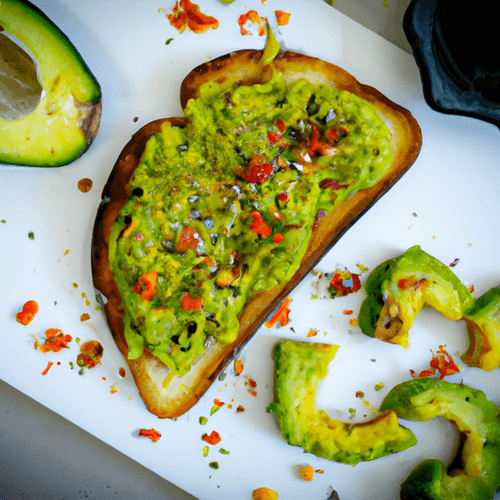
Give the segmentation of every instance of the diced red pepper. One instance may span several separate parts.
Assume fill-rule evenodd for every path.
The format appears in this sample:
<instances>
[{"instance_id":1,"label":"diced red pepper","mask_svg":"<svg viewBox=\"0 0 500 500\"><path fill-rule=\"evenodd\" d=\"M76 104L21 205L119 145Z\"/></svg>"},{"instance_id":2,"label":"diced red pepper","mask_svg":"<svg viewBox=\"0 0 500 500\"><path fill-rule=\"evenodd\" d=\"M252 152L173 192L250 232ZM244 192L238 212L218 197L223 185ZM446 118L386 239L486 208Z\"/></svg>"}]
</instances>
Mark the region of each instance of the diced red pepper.
<instances>
[{"instance_id":1,"label":"diced red pepper","mask_svg":"<svg viewBox=\"0 0 500 500\"><path fill-rule=\"evenodd\" d=\"M261 184L271 177L273 170L273 165L269 163L266 163L265 157L261 155L254 155L251 159L247 168L242 171L241 177L248 182Z\"/></svg>"},{"instance_id":2,"label":"diced red pepper","mask_svg":"<svg viewBox=\"0 0 500 500\"><path fill-rule=\"evenodd\" d=\"M284 239L284 237L282 233L278 233L274 235L273 238L272 237L274 243L281 243Z\"/></svg>"},{"instance_id":3,"label":"diced red pepper","mask_svg":"<svg viewBox=\"0 0 500 500\"><path fill-rule=\"evenodd\" d=\"M398 281L398 287L402 290L404 290L406 287L408 282L408 278L403 278Z\"/></svg>"},{"instance_id":4,"label":"diced red pepper","mask_svg":"<svg viewBox=\"0 0 500 500\"><path fill-rule=\"evenodd\" d=\"M261 214L255 211L250 214L253 220L249 228L253 232L265 238L271 236L272 230L264 221Z\"/></svg>"},{"instance_id":5,"label":"diced red pepper","mask_svg":"<svg viewBox=\"0 0 500 500\"><path fill-rule=\"evenodd\" d=\"M281 120L276 120L274 123L278 129L281 133L284 133L286 129L286 124Z\"/></svg>"},{"instance_id":6,"label":"diced red pepper","mask_svg":"<svg viewBox=\"0 0 500 500\"><path fill-rule=\"evenodd\" d=\"M201 237L197 231L193 228L189 226L183 226L179 239L175 247L175 251L179 253L185 253L190 249L195 250L197 247L201 239Z\"/></svg>"},{"instance_id":7,"label":"diced red pepper","mask_svg":"<svg viewBox=\"0 0 500 500\"><path fill-rule=\"evenodd\" d=\"M33 300L29 300L24 304L21 312L16 313L16 320L21 324L26 326L33 320L39 309L39 306L37 302Z\"/></svg>"},{"instance_id":8,"label":"diced red pepper","mask_svg":"<svg viewBox=\"0 0 500 500\"><path fill-rule=\"evenodd\" d=\"M283 11L279 10L275 10L275 14L278 26L284 26L288 24L290 19L290 13Z\"/></svg>"},{"instance_id":9,"label":"diced red pepper","mask_svg":"<svg viewBox=\"0 0 500 500\"><path fill-rule=\"evenodd\" d=\"M172 26L178 30L181 33L187 28L196 33L202 33L210 28L214 29L218 28L219 24L218 20L213 17L205 15L201 12L200 7L189 0L182 0L176 3L171 14L167 16Z\"/></svg>"},{"instance_id":10,"label":"diced red pepper","mask_svg":"<svg viewBox=\"0 0 500 500\"><path fill-rule=\"evenodd\" d=\"M219 443L221 440L219 433L214 430L209 434L203 434L202 439L206 442L211 445L215 445Z\"/></svg>"},{"instance_id":11,"label":"diced red pepper","mask_svg":"<svg viewBox=\"0 0 500 500\"><path fill-rule=\"evenodd\" d=\"M194 298L189 295L189 293L187 293L180 299L180 304L183 309L187 311L194 311L199 310L203 308L203 301L201 297Z\"/></svg>"},{"instance_id":12,"label":"diced red pepper","mask_svg":"<svg viewBox=\"0 0 500 500\"><path fill-rule=\"evenodd\" d=\"M158 272L154 271L147 271L139 280L132 291L140 296L141 300L150 301L152 297L156 292L156 287L158 275Z\"/></svg>"},{"instance_id":13,"label":"diced red pepper","mask_svg":"<svg viewBox=\"0 0 500 500\"><path fill-rule=\"evenodd\" d=\"M286 204L287 203L289 199L289 195L287 191L280 193L277 198L278 198L279 201Z\"/></svg>"},{"instance_id":14,"label":"diced red pepper","mask_svg":"<svg viewBox=\"0 0 500 500\"><path fill-rule=\"evenodd\" d=\"M312 158L317 151L320 155L327 156L331 156L335 155L338 151L336 148L324 142L319 140L319 130L317 126L311 123L312 130L311 135L311 139L309 148L308 153Z\"/></svg>"}]
</instances>

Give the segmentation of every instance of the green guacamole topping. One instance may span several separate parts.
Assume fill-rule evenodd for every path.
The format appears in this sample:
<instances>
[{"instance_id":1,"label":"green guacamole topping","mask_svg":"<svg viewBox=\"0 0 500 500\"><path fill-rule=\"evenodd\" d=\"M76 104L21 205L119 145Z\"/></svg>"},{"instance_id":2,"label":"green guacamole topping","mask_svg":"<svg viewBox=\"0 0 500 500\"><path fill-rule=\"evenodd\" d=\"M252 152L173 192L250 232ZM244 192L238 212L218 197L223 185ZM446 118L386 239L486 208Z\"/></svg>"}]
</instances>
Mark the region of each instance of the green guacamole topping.
<instances>
[{"instance_id":1,"label":"green guacamole topping","mask_svg":"<svg viewBox=\"0 0 500 500\"><path fill-rule=\"evenodd\" d=\"M299 267L310 237L321 216L355 192L376 184L390 164L392 151L389 131L372 106L349 92L300 80L287 87L281 73L275 72L270 82L249 86L231 86L210 82L200 88L199 97L188 102L184 113L189 125L181 129L166 122L159 133L150 139L131 181L132 195L119 214L110 237L109 260L124 307L125 334L131 359L140 357L145 346L179 377L186 373L211 336L224 345L237 339L238 317L247 301L260 292L272 289L290 279Z\"/></svg>"}]
</instances>

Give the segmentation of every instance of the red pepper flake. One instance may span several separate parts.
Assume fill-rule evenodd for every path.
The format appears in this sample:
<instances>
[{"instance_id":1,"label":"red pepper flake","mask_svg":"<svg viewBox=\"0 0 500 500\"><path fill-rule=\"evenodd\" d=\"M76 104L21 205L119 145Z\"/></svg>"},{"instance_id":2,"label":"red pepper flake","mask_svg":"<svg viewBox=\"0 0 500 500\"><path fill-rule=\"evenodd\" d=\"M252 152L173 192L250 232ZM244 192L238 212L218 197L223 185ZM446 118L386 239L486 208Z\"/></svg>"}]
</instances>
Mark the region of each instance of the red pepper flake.
<instances>
[{"instance_id":1,"label":"red pepper flake","mask_svg":"<svg viewBox=\"0 0 500 500\"><path fill-rule=\"evenodd\" d=\"M161 434L153 428L149 429L140 429L139 431L139 435L142 436L149 438L152 442L156 442L161 438Z\"/></svg>"},{"instance_id":2,"label":"red pepper flake","mask_svg":"<svg viewBox=\"0 0 500 500\"><path fill-rule=\"evenodd\" d=\"M273 242L278 244L281 243L284 239L284 237L282 233L278 233L274 235L272 239L273 239Z\"/></svg>"},{"instance_id":3,"label":"red pepper flake","mask_svg":"<svg viewBox=\"0 0 500 500\"><path fill-rule=\"evenodd\" d=\"M249 10L248 12L239 16L238 23L240 27L240 32L243 37L252 33L244 27L250 23L257 25L258 31L258 36L264 36L266 33L267 18L259 16L256 10Z\"/></svg>"},{"instance_id":4,"label":"red pepper flake","mask_svg":"<svg viewBox=\"0 0 500 500\"><path fill-rule=\"evenodd\" d=\"M267 133L267 137L270 144L274 144L280 141L282 135L283 134L271 131L270 131Z\"/></svg>"},{"instance_id":5,"label":"red pepper flake","mask_svg":"<svg viewBox=\"0 0 500 500\"><path fill-rule=\"evenodd\" d=\"M317 153L323 156L332 156L338 153L338 149L324 142L319 139L319 130L317 126L311 123L312 132L311 130L311 140L310 145L308 151L309 156L313 157Z\"/></svg>"},{"instance_id":6,"label":"red pepper flake","mask_svg":"<svg viewBox=\"0 0 500 500\"><path fill-rule=\"evenodd\" d=\"M264 221L261 214L255 210L254 212L250 213L250 218L251 216L253 220L249 228L249 229L258 235L262 236L263 238L271 236L272 230Z\"/></svg>"},{"instance_id":7,"label":"red pepper flake","mask_svg":"<svg viewBox=\"0 0 500 500\"><path fill-rule=\"evenodd\" d=\"M51 361L49 361L46 367L42 373L41 371L41 375L44 376L48 373L50 369L53 365L54 363Z\"/></svg>"},{"instance_id":8,"label":"red pepper flake","mask_svg":"<svg viewBox=\"0 0 500 500\"><path fill-rule=\"evenodd\" d=\"M410 370L410 373L413 378L432 377L438 372L439 374L439 378L442 379L446 376L454 375L460 371L460 368L457 366L452 357L445 349L446 346L441 345L438 349L437 353L432 356L430 363L431 369L422 370L417 376L415 370Z\"/></svg>"},{"instance_id":9,"label":"red pepper flake","mask_svg":"<svg viewBox=\"0 0 500 500\"><path fill-rule=\"evenodd\" d=\"M245 385L247 385L247 383L250 387L255 388L257 387L257 385L256 381L251 378L247 376Z\"/></svg>"},{"instance_id":10,"label":"red pepper flake","mask_svg":"<svg viewBox=\"0 0 500 500\"><path fill-rule=\"evenodd\" d=\"M278 26L284 26L288 24L290 20L290 13L283 11L279 10L275 10L275 14Z\"/></svg>"},{"instance_id":11,"label":"red pepper flake","mask_svg":"<svg viewBox=\"0 0 500 500\"><path fill-rule=\"evenodd\" d=\"M266 163L266 158L262 155L253 155L249 162L248 167L242 171L240 175L243 179L250 183L254 183L261 184L271 177L273 170L273 165L270 163Z\"/></svg>"},{"instance_id":12,"label":"red pepper flake","mask_svg":"<svg viewBox=\"0 0 500 500\"><path fill-rule=\"evenodd\" d=\"M122 367L120 367L119 370L119 374L123 379L126 376L126 372L124 368Z\"/></svg>"},{"instance_id":13,"label":"red pepper flake","mask_svg":"<svg viewBox=\"0 0 500 500\"><path fill-rule=\"evenodd\" d=\"M156 292L156 287L158 275L157 271L147 271L139 280L137 284L133 287L133 292L140 296L141 300L150 301L152 297Z\"/></svg>"},{"instance_id":14,"label":"red pepper flake","mask_svg":"<svg viewBox=\"0 0 500 500\"><path fill-rule=\"evenodd\" d=\"M214 430L210 434L206 434L206 433L202 435L202 439L206 442L211 445L215 445L219 443L221 440L219 433Z\"/></svg>"},{"instance_id":15,"label":"red pepper flake","mask_svg":"<svg viewBox=\"0 0 500 500\"><path fill-rule=\"evenodd\" d=\"M281 133L284 133L286 129L286 124L281 120L276 120L274 123L278 129Z\"/></svg>"},{"instance_id":16,"label":"red pepper flake","mask_svg":"<svg viewBox=\"0 0 500 500\"><path fill-rule=\"evenodd\" d=\"M101 360L103 352L103 348L99 341L94 340L90 340L83 343L80 348L80 352L77 357L76 361L78 366L82 367L86 367L90 369L96 366Z\"/></svg>"},{"instance_id":17,"label":"red pepper flake","mask_svg":"<svg viewBox=\"0 0 500 500\"><path fill-rule=\"evenodd\" d=\"M451 266L449 267L454 267L458 264L460 259L459 258L455 258L454 261L449 264Z\"/></svg>"},{"instance_id":18,"label":"red pepper flake","mask_svg":"<svg viewBox=\"0 0 500 500\"><path fill-rule=\"evenodd\" d=\"M317 336L318 332L312 328L311 328L307 334L308 339L310 337L312 337Z\"/></svg>"},{"instance_id":19,"label":"red pepper flake","mask_svg":"<svg viewBox=\"0 0 500 500\"><path fill-rule=\"evenodd\" d=\"M16 320L21 324L26 326L33 320L39 309L39 306L37 302L33 300L28 300L23 306L21 312L16 312Z\"/></svg>"},{"instance_id":20,"label":"red pepper flake","mask_svg":"<svg viewBox=\"0 0 500 500\"><path fill-rule=\"evenodd\" d=\"M203 308L203 301L201 297L194 298L189 295L189 293L187 293L180 299L180 304L183 309L187 311L194 311L199 310Z\"/></svg>"},{"instance_id":21,"label":"red pepper flake","mask_svg":"<svg viewBox=\"0 0 500 500\"><path fill-rule=\"evenodd\" d=\"M256 397L258 393L257 392L257 391L251 389L250 388L248 392L254 397Z\"/></svg>"},{"instance_id":22,"label":"red pepper flake","mask_svg":"<svg viewBox=\"0 0 500 500\"><path fill-rule=\"evenodd\" d=\"M38 340L34 336L35 340L34 348L42 352L58 352L64 348L68 348L68 343L72 341L72 337L69 335L65 335L60 329L52 328L45 331L46 338L44 344L40 344Z\"/></svg>"},{"instance_id":23,"label":"red pepper flake","mask_svg":"<svg viewBox=\"0 0 500 500\"><path fill-rule=\"evenodd\" d=\"M285 204L288 202L289 198L289 195L287 191L280 193L277 198L278 198L279 201Z\"/></svg>"},{"instance_id":24,"label":"red pepper flake","mask_svg":"<svg viewBox=\"0 0 500 500\"><path fill-rule=\"evenodd\" d=\"M279 306L273 316L269 320L264 323L267 328L271 328L279 322L282 327L286 326L289 322L289 315L290 311L289 307L291 300L288 296Z\"/></svg>"},{"instance_id":25,"label":"red pepper flake","mask_svg":"<svg viewBox=\"0 0 500 500\"><path fill-rule=\"evenodd\" d=\"M402 290L404 290L406 287L408 282L408 278L403 278L398 281L398 287Z\"/></svg>"},{"instance_id":26,"label":"red pepper flake","mask_svg":"<svg viewBox=\"0 0 500 500\"><path fill-rule=\"evenodd\" d=\"M472 283L468 288L471 294L474 293L475 289L475 287Z\"/></svg>"},{"instance_id":27,"label":"red pepper flake","mask_svg":"<svg viewBox=\"0 0 500 500\"><path fill-rule=\"evenodd\" d=\"M242 361L238 359L236 361L235 359L234 367L235 375L237 376L241 375L244 369L244 365Z\"/></svg>"},{"instance_id":28,"label":"red pepper flake","mask_svg":"<svg viewBox=\"0 0 500 500\"><path fill-rule=\"evenodd\" d=\"M181 33L187 28L197 34L205 32L210 28L214 29L218 28L219 24L218 20L213 17L205 15L201 12L200 7L189 0L183 0L177 2L173 8L172 13L167 15L171 25Z\"/></svg>"},{"instance_id":29,"label":"red pepper flake","mask_svg":"<svg viewBox=\"0 0 500 500\"><path fill-rule=\"evenodd\" d=\"M195 250L200 242L201 241L201 237L197 231L193 228L184 226L182 229L179 239L175 247L175 251L178 253L186 253L189 249Z\"/></svg>"},{"instance_id":30,"label":"red pepper flake","mask_svg":"<svg viewBox=\"0 0 500 500\"><path fill-rule=\"evenodd\" d=\"M217 398L216 397L213 401L214 405L221 407L225 404L225 403L221 401Z\"/></svg>"},{"instance_id":31,"label":"red pepper flake","mask_svg":"<svg viewBox=\"0 0 500 500\"><path fill-rule=\"evenodd\" d=\"M346 269L342 271L339 270L335 271L334 275L330 283L329 290L331 298L340 297L359 291L361 288L361 284L359 274L352 273Z\"/></svg>"}]
</instances>

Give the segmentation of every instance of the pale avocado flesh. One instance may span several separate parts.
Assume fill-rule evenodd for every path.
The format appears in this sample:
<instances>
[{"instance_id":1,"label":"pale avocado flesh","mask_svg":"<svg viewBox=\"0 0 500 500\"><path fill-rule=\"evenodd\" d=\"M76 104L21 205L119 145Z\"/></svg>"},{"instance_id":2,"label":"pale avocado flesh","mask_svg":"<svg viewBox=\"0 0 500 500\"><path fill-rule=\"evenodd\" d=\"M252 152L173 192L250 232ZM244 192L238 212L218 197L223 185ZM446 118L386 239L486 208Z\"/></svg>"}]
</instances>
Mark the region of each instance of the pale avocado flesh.
<instances>
[{"instance_id":1,"label":"pale avocado flesh","mask_svg":"<svg viewBox=\"0 0 500 500\"><path fill-rule=\"evenodd\" d=\"M427 421L439 415L453 422L465 438L461 454L461 466L449 471L440 460L425 460L413 471L401 487L401 499L406 500L460 500L464 499L491 500L500 485L500 410L494 403L488 400L483 392L461 384L450 383L443 380L430 378L418 378L400 384L393 388L385 398L380 408L381 411L392 410L397 412L398 417L414 421Z\"/></svg>"},{"instance_id":2,"label":"pale avocado flesh","mask_svg":"<svg viewBox=\"0 0 500 500\"><path fill-rule=\"evenodd\" d=\"M357 423L343 422L333 419L322 410L317 408L315 400L320 381L325 377L329 363L335 355L339 346L287 340L279 342L274 348L275 375L274 386L274 402L268 406L268 411L274 414L277 418L283 438L290 444L302 447L304 451L336 462L353 465L402 451L416 444L416 439L413 433L399 424L395 412L391 410L383 412L371 420Z\"/></svg>"},{"instance_id":3,"label":"pale avocado flesh","mask_svg":"<svg viewBox=\"0 0 500 500\"><path fill-rule=\"evenodd\" d=\"M26 48L38 66L39 79L42 90L41 97L35 108L26 115L13 119L0 116L0 163L31 166L60 166L71 162L87 149L97 133L101 112L101 95L100 86L75 48L64 34L36 7L25 0L1 0L0 5L0 25L2 32L22 48Z\"/></svg>"}]
</instances>

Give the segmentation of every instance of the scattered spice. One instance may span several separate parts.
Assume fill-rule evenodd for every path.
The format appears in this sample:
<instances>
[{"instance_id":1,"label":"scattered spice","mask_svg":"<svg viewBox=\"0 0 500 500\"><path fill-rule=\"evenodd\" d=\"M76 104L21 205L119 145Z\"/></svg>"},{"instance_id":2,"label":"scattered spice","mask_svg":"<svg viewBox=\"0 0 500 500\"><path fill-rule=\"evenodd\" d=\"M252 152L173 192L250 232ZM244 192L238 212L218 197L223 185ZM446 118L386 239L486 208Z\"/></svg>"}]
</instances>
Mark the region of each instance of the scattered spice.
<instances>
[{"instance_id":1,"label":"scattered spice","mask_svg":"<svg viewBox=\"0 0 500 500\"><path fill-rule=\"evenodd\" d=\"M234 371L236 376L237 376L241 375L244 369L244 365L242 361L238 359L234 361Z\"/></svg>"},{"instance_id":2,"label":"scattered spice","mask_svg":"<svg viewBox=\"0 0 500 500\"><path fill-rule=\"evenodd\" d=\"M119 373L120 377L124 378L126 376L126 372L124 368L122 367L119 368Z\"/></svg>"},{"instance_id":3,"label":"scattered spice","mask_svg":"<svg viewBox=\"0 0 500 500\"><path fill-rule=\"evenodd\" d=\"M152 442L156 442L161 438L161 434L153 428L149 428L151 429L140 429L139 431L139 435L145 437L149 438Z\"/></svg>"},{"instance_id":4,"label":"scattered spice","mask_svg":"<svg viewBox=\"0 0 500 500\"><path fill-rule=\"evenodd\" d=\"M299 474L303 480L308 481L312 481L314 476L314 469L310 464L309 466L301 467L299 469Z\"/></svg>"},{"instance_id":5,"label":"scattered spice","mask_svg":"<svg viewBox=\"0 0 500 500\"><path fill-rule=\"evenodd\" d=\"M218 20L201 12L200 7L189 0L180 0L180 2L176 2L173 8L172 13L167 15L167 17L171 25L181 33L187 28L195 33L199 34L205 32L210 28L215 29L220 25Z\"/></svg>"},{"instance_id":6,"label":"scattered spice","mask_svg":"<svg viewBox=\"0 0 500 500\"><path fill-rule=\"evenodd\" d=\"M117 383L113 383L111 386L110 391L111 394L116 394L118 391L118 385Z\"/></svg>"},{"instance_id":7,"label":"scattered spice","mask_svg":"<svg viewBox=\"0 0 500 500\"><path fill-rule=\"evenodd\" d=\"M78 188L81 192L86 193L88 192L92 189L93 185L93 181L91 179L87 178L83 178L78 181Z\"/></svg>"},{"instance_id":8,"label":"scattered spice","mask_svg":"<svg viewBox=\"0 0 500 500\"><path fill-rule=\"evenodd\" d=\"M249 35L251 34L250 25L256 25L258 32L258 36L264 36L266 33L267 18L259 16L256 10L250 10L246 13L239 16L238 23L240 27L240 32L242 36Z\"/></svg>"},{"instance_id":9,"label":"scattered spice","mask_svg":"<svg viewBox=\"0 0 500 500\"><path fill-rule=\"evenodd\" d=\"M275 10L275 14L278 26L283 26L288 24L290 20L290 13L283 11L279 10Z\"/></svg>"},{"instance_id":10,"label":"scattered spice","mask_svg":"<svg viewBox=\"0 0 500 500\"><path fill-rule=\"evenodd\" d=\"M352 273L347 269L345 268L343 269L338 269L336 270L328 288L331 298L340 297L359 291L361 289L361 285L359 275L360 274Z\"/></svg>"},{"instance_id":11,"label":"scattered spice","mask_svg":"<svg viewBox=\"0 0 500 500\"><path fill-rule=\"evenodd\" d=\"M452 356L447 352L444 345L440 345L436 354L433 354L430 364L431 368L422 370L417 376L415 370L410 370L410 373L413 378L430 377L439 374L439 378L442 379L446 376L449 376L457 373L461 370L454 361Z\"/></svg>"},{"instance_id":12,"label":"scattered spice","mask_svg":"<svg viewBox=\"0 0 500 500\"><path fill-rule=\"evenodd\" d=\"M83 322L88 321L90 319L90 315L87 313L83 313L80 317L80 321Z\"/></svg>"},{"instance_id":13,"label":"scattered spice","mask_svg":"<svg viewBox=\"0 0 500 500\"><path fill-rule=\"evenodd\" d=\"M23 306L21 312L16 312L16 320L21 324L26 326L33 320L39 309L39 306L37 302L33 300L28 300Z\"/></svg>"},{"instance_id":14,"label":"scattered spice","mask_svg":"<svg viewBox=\"0 0 500 500\"><path fill-rule=\"evenodd\" d=\"M363 391L357 391L355 394L356 398L362 399L365 395Z\"/></svg>"},{"instance_id":15,"label":"scattered spice","mask_svg":"<svg viewBox=\"0 0 500 500\"><path fill-rule=\"evenodd\" d=\"M316 336L318 333L317 331L312 328L311 328L307 334L307 336L308 338Z\"/></svg>"},{"instance_id":16,"label":"scattered spice","mask_svg":"<svg viewBox=\"0 0 500 500\"><path fill-rule=\"evenodd\" d=\"M450 267L454 267L458 264L460 259L459 258L455 258L454 261L449 264Z\"/></svg>"},{"instance_id":17,"label":"scattered spice","mask_svg":"<svg viewBox=\"0 0 500 500\"><path fill-rule=\"evenodd\" d=\"M96 366L101 360L103 352L103 348L99 341L91 340L83 343L80 348L80 352L76 360L77 365L81 367L86 367L90 369Z\"/></svg>"},{"instance_id":18,"label":"scattered spice","mask_svg":"<svg viewBox=\"0 0 500 500\"><path fill-rule=\"evenodd\" d=\"M214 430L209 434L204 433L201 438L206 442L211 445L215 445L219 443L221 440L219 433Z\"/></svg>"},{"instance_id":19,"label":"scattered spice","mask_svg":"<svg viewBox=\"0 0 500 500\"><path fill-rule=\"evenodd\" d=\"M278 495L276 491L272 489L264 487L262 487L255 489L252 493L252 500L278 500Z\"/></svg>"},{"instance_id":20,"label":"scattered spice","mask_svg":"<svg viewBox=\"0 0 500 500\"><path fill-rule=\"evenodd\" d=\"M133 292L139 295L142 300L147 301L151 301L152 296L156 293L156 287L158 275L157 271L147 271L139 280L133 289Z\"/></svg>"},{"instance_id":21,"label":"scattered spice","mask_svg":"<svg viewBox=\"0 0 500 500\"><path fill-rule=\"evenodd\" d=\"M351 309L347 309L343 311L343 314L346 315L352 315L354 311Z\"/></svg>"},{"instance_id":22,"label":"scattered spice","mask_svg":"<svg viewBox=\"0 0 500 500\"><path fill-rule=\"evenodd\" d=\"M357 318L353 318L349 320L349 322L351 325L351 326L355 327L359 326L359 320Z\"/></svg>"},{"instance_id":23,"label":"scattered spice","mask_svg":"<svg viewBox=\"0 0 500 500\"><path fill-rule=\"evenodd\" d=\"M68 348L68 343L72 341L72 337L69 335L65 335L60 329L52 328L45 331L46 338L44 344L41 344L35 336L32 336L35 340L34 348L42 352L58 352L64 348Z\"/></svg>"},{"instance_id":24,"label":"scattered spice","mask_svg":"<svg viewBox=\"0 0 500 500\"><path fill-rule=\"evenodd\" d=\"M292 300L288 297L284 299L284 300L277 309L273 316L269 320L264 323L267 328L271 328L279 322L282 327L286 326L289 322L289 315L290 311L289 306Z\"/></svg>"},{"instance_id":25,"label":"scattered spice","mask_svg":"<svg viewBox=\"0 0 500 500\"><path fill-rule=\"evenodd\" d=\"M238 405L236 409L236 413L244 412L245 410L245 409L242 405Z\"/></svg>"},{"instance_id":26,"label":"scattered spice","mask_svg":"<svg viewBox=\"0 0 500 500\"><path fill-rule=\"evenodd\" d=\"M43 376L45 376L53 365L54 363L51 361L49 361L46 367L42 373L40 374Z\"/></svg>"}]
</instances>

